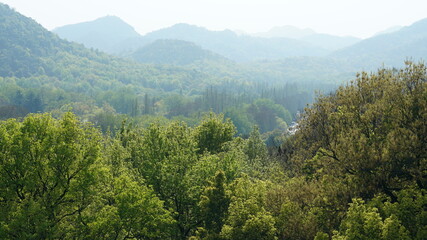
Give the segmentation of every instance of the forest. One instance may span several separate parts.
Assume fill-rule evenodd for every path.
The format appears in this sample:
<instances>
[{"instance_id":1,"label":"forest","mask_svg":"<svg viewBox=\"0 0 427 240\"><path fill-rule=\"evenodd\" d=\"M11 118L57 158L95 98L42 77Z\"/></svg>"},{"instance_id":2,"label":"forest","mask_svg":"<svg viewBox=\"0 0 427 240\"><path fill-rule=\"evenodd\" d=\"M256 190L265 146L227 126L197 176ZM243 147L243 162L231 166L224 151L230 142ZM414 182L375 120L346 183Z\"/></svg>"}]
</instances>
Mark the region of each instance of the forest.
<instances>
[{"instance_id":1,"label":"forest","mask_svg":"<svg viewBox=\"0 0 427 240\"><path fill-rule=\"evenodd\" d=\"M168 64L170 56L169 49L163 50L163 55L144 51L145 56L156 55L156 60L164 64L141 63L128 59L112 56L95 49L87 49L83 45L67 41L48 31L32 20L12 10L7 5L0 5L0 28L4 34L0 35L1 50L0 57L4 60L0 66L0 119L25 117L28 113L49 112L56 118L65 112L71 111L86 121L94 123L104 131L114 131L125 118L135 123L149 125L150 121L165 122L176 119L184 121L193 126L201 121L201 116L210 112L223 113L235 123L239 135L248 137L253 125L258 125L265 139L274 139L279 134L273 130L284 131L296 118L298 112L314 99L315 90L330 91L338 86L338 80L341 75L336 75L328 81L319 81L314 79L299 81L309 75L323 76L317 72L290 72L281 70L272 63L267 62L259 66L238 64L218 55L196 48L194 44L186 44L179 41L167 41L159 45L174 49L181 58L177 59L189 63L185 65ZM322 65L315 67L318 62L314 61L309 68L320 69ZM201 54L201 58L193 61L188 60ZM330 74L325 74L322 78L330 78Z\"/></svg>"},{"instance_id":2,"label":"forest","mask_svg":"<svg viewBox=\"0 0 427 240\"><path fill-rule=\"evenodd\" d=\"M182 23L150 34L144 38L131 31L123 35L137 37L137 45L146 44L132 52L110 55L96 48L64 39L0 2L0 239L99 239L288 240L360 240L427 239L427 67L423 61L403 60L402 55L417 50L415 56L426 56L425 47L414 49L409 46L424 46L427 38L427 20L420 21L397 32L364 40L350 39L358 43L339 50L326 49L330 55L317 56L325 51L317 47L312 56L287 56L296 50L306 52L313 46L295 39L271 39L264 41L255 37L239 36L230 31L211 31ZM131 44L117 30L117 40L127 43L116 48L103 42L112 51ZM163 38L182 34L186 39ZM228 46L221 38L234 40ZM230 54L226 58L213 50ZM349 39L335 37L343 43ZM118 21L113 16L107 21Z\"/></svg>"},{"instance_id":3,"label":"forest","mask_svg":"<svg viewBox=\"0 0 427 240\"><path fill-rule=\"evenodd\" d=\"M0 183L0 238L6 239L284 239L424 239L427 235L426 193L427 177L427 82L426 65L409 63L402 69L380 69L375 73L360 73L356 79L330 94L318 97L313 105L303 112L296 134L284 136L283 144L273 150L267 148L256 126L252 129L247 140L236 135L236 126L221 114L210 113L203 116L202 121L193 127L177 120L163 124L153 123L146 127L124 121L116 131L103 134L99 128L67 111L57 120L49 114L30 114L21 121L12 119L0 122L0 172L2 177Z\"/></svg>"}]
</instances>

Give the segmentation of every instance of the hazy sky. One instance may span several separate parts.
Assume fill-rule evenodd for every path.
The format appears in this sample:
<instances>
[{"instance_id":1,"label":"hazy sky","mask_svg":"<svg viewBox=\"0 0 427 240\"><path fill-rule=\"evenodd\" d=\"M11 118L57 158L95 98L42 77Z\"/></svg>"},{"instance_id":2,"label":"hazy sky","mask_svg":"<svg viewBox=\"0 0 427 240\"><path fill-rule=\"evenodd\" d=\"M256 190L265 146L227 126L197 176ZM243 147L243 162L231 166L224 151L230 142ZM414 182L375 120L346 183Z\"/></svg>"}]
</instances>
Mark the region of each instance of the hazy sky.
<instances>
[{"instance_id":1,"label":"hazy sky","mask_svg":"<svg viewBox=\"0 0 427 240\"><path fill-rule=\"evenodd\" d=\"M427 17L427 0L150 0L0 0L25 15L34 19L45 27L50 30L58 26L92 20L107 15L116 15L134 27L136 31L142 34L179 23L187 23L205 27L212 30L221 30L225 29L240 30L252 33L266 31L275 26L291 25L302 28L311 28L318 32L340 35L351 35L359 37L369 37L375 33L396 25L409 25L416 21Z\"/></svg>"}]
</instances>

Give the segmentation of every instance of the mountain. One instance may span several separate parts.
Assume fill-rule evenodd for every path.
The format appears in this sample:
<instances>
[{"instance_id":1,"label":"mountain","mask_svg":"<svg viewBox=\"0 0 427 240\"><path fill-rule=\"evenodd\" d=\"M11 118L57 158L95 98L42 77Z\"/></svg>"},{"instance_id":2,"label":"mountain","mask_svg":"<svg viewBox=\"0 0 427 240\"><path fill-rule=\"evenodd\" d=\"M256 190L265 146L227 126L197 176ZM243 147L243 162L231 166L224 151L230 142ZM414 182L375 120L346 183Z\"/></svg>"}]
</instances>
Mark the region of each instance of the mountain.
<instances>
[{"instance_id":1,"label":"mountain","mask_svg":"<svg viewBox=\"0 0 427 240\"><path fill-rule=\"evenodd\" d=\"M282 66L273 64L259 65L255 63L249 66L230 61L193 43L180 40L155 40L156 36L163 39L168 31L153 33L144 39L146 46L134 52L133 57L152 63L172 63L170 64L146 64L110 55L98 50L85 48L82 44L67 41L48 31L33 20L18 13L4 4L0 4L0 118L20 117L29 112L50 112L56 116L71 109L84 119L104 126L103 129L115 129L121 121L116 122L111 116L117 114L128 114L135 117L145 114L154 114L160 116L174 116L182 114L187 117L213 109L218 112L232 107L237 109L261 97L273 98L278 96L268 93L273 86L280 86L287 91L285 95L275 100L294 113L310 102L315 88L323 84L318 79L316 69L309 66L321 66L316 62L298 61L290 60L286 63L292 71L281 71ZM229 48L244 49L252 54L259 51L265 54L265 49L257 49L255 45L265 46L261 38L241 38L230 31L214 32L192 26L183 27L202 34L198 36L208 38L207 42L212 44L218 41L216 47L223 43ZM280 45L285 41L281 39L273 39L268 41L278 45L270 49L272 56L279 46L285 48L294 47L298 44ZM231 44L223 39L216 38L225 35L236 41ZM305 65L301 68L292 67L301 63ZM330 82L336 80L328 76L326 80ZM271 70L263 66L272 65ZM299 43L291 39L290 43ZM237 47L246 43L249 45Z\"/></svg>"},{"instance_id":2,"label":"mountain","mask_svg":"<svg viewBox=\"0 0 427 240\"><path fill-rule=\"evenodd\" d=\"M100 51L87 49L83 45L67 41L60 38L55 34L45 29L33 20L20 14L4 4L0 4L0 81L2 77L37 78L31 81L23 80L25 87L31 86L38 89L42 89L46 86L53 91L61 90L70 94L77 99L84 99L97 93L124 88L131 86L132 92L153 92L166 90L171 91L185 91L189 89L197 89L201 91L213 81L221 82L221 79L205 73L195 72L190 69L171 66L160 66L143 64L106 54ZM79 96L84 93L89 95Z\"/></svg>"},{"instance_id":3,"label":"mountain","mask_svg":"<svg viewBox=\"0 0 427 240\"><path fill-rule=\"evenodd\" d=\"M389 28L388 28L384 30L378 32L374 34L374 36L378 36L379 35L392 33L397 31L401 29L402 29L403 26L394 26Z\"/></svg>"},{"instance_id":4,"label":"mountain","mask_svg":"<svg viewBox=\"0 0 427 240\"><path fill-rule=\"evenodd\" d=\"M204 48L239 62L252 61L266 59L281 59L293 56L319 56L326 55L328 51L305 42L288 38L272 38L272 39L243 35L239 35L234 32L229 30L219 31L211 31L201 27L181 23L170 27L149 33L143 37L147 40L174 39L188 41L192 42Z\"/></svg>"},{"instance_id":5,"label":"mountain","mask_svg":"<svg viewBox=\"0 0 427 240\"><path fill-rule=\"evenodd\" d=\"M62 38L72 41L84 44L87 48L95 48L110 53L114 51L114 46L124 41L128 41L130 39L138 39L141 37L134 29L134 28L116 16L106 16L92 21L68 25L54 29L53 32Z\"/></svg>"},{"instance_id":6,"label":"mountain","mask_svg":"<svg viewBox=\"0 0 427 240\"><path fill-rule=\"evenodd\" d=\"M61 40L47 31L40 25L34 22L32 19L26 18L12 10L7 5L1 4L0 5L0 76L27 76L37 72L43 67L43 63L40 58L56 52L57 50L57 46L61 44Z\"/></svg>"},{"instance_id":7,"label":"mountain","mask_svg":"<svg viewBox=\"0 0 427 240\"><path fill-rule=\"evenodd\" d=\"M336 51L329 56L346 61L358 68L372 69L382 64L387 66L400 67L407 58L417 61L421 59L427 59L427 18L426 18L392 33L378 35L362 41L352 46Z\"/></svg>"},{"instance_id":8,"label":"mountain","mask_svg":"<svg viewBox=\"0 0 427 240\"><path fill-rule=\"evenodd\" d=\"M294 39L301 40L314 46L317 46L329 50L334 51L346 47L350 46L360 41L361 39L354 37L349 36L343 37L327 34L318 33L311 29L307 28L303 29L292 26L286 25L288 26L275 27L267 32L254 34L254 36L269 38L290 38Z\"/></svg>"},{"instance_id":9,"label":"mountain","mask_svg":"<svg viewBox=\"0 0 427 240\"><path fill-rule=\"evenodd\" d=\"M360 41L361 41L361 39L354 37L350 36L346 36L344 37L326 34L322 34L316 33L318 34L314 34L302 37L300 40L304 41L313 45L317 46L333 51L347 47L355 44Z\"/></svg>"},{"instance_id":10,"label":"mountain","mask_svg":"<svg viewBox=\"0 0 427 240\"><path fill-rule=\"evenodd\" d=\"M272 38L289 38L298 39L311 35L315 34L317 33L313 30L308 28L303 29L288 25L285 26L275 27L270 30L267 32L257 33L252 35L259 37Z\"/></svg>"},{"instance_id":11,"label":"mountain","mask_svg":"<svg viewBox=\"0 0 427 240\"><path fill-rule=\"evenodd\" d=\"M159 64L182 65L186 65L204 61L225 61L227 60L223 57L210 51L203 49L195 44L191 42L179 40L164 39L160 39L153 42L137 50L131 54L131 57L139 62L146 63Z\"/></svg>"},{"instance_id":12,"label":"mountain","mask_svg":"<svg viewBox=\"0 0 427 240\"><path fill-rule=\"evenodd\" d=\"M232 60L240 62L268 59L281 59L294 56L320 56L327 55L330 51L306 42L294 39L286 38L278 38L270 39L245 35L239 35L234 32L229 30L219 31L211 31L205 28L187 24L177 24L170 27L151 32L144 36L140 36L127 24L116 17L105 17L94 21L60 27L54 30L59 36L83 44L88 47L92 47L115 55L124 56L130 55L138 49L157 40L164 39L182 40L195 43L203 48L224 56ZM119 30L122 26L125 30Z\"/></svg>"}]
</instances>

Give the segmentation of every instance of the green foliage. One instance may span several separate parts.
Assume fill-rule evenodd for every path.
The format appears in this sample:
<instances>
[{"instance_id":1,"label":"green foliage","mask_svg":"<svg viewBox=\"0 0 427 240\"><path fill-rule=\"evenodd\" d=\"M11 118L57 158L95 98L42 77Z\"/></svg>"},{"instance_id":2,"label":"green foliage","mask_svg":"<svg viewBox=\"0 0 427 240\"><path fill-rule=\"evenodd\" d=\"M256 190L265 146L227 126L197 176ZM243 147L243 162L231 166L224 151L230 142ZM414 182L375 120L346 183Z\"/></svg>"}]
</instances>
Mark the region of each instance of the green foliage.
<instances>
[{"instance_id":1,"label":"green foliage","mask_svg":"<svg viewBox=\"0 0 427 240\"><path fill-rule=\"evenodd\" d=\"M282 106L278 104L275 104L272 100L268 99L259 99L249 106L248 111L251 115L260 128L261 132L266 132L271 131L279 127L279 122L284 121L290 125L292 118L289 112ZM284 128L285 130L287 126L285 124Z\"/></svg>"},{"instance_id":2,"label":"green foliage","mask_svg":"<svg viewBox=\"0 0 427 240\"><path fill-rule=\"evenodd\" d=\"M231 121L228 119L224 121L224 115L217 115L211 112L208 116L207 114L200 124L195 130L195 137L197 144L199 154L207 151L211 153L217 153L221 151L225 143L231 141L235 133L236 133L235 128Z\"/></svg>"},{"instance_id":3,"label":"green foliage","mask_svg":"<svg viewBox=\"0 0 427 240\"><path fill-rule=\"evenodd\" d=\"M317 155L320 161L317 170L325 174L329 174L346 178L352 185L355 192L366 198L372 197L376 193L383 192L395 199L392 189L401 189L414 183L422 188L426 186L426 179L420 173L424 171L426 149L423 145L427 135L425 126L426 118L427 101L425 101L426 87L426 70L424 65L408 63L407 67L399 71L381 69L375 74L362 73L356 80L345 87L341 87L337 92L329 96L322 97L308 110L300 123L295 145L299 147L293 163L303 168L308 167L309 161L301 164L300 159L311 159Z\"/></svg>"},{"instance_id":4,"label":"green foliage","mask_svg":"<svg viewBox=\"0 0 427 240\"><path fill-rule=\"evenodd\" d=\"M325 74L330 65L306 58L253 64L244 66L226 61L205 61L184 66L144 65L113 57L61 40L30 20L0 4L1 19L0 54L0 111L0 118L22 117L29 112L50 111L61 119L56 120L48 115L30 115L22 120L6 120L0 124L0 239L310 239L424 239L426 235L426 169L427 115L426 66L410 63L402 70L381 69L376 73L358 75L357 79L328 96L322 96L302 115L295 136L287 135L286 130L294 115L311 100L311 94L300 90L303 85L283 83L284 79L301 80L302 72L289 70L305 61L306 71L316 78L336 78L341 73ZM270 143L282 138L285 142L280 148L266 147L263 138ZM307 83L310 89L321 87L325 90L332 87ZM86 121L93 121L106 135L89 125ZM197 124L203 112L211 111ZM170 121L167 117L189 122ZM70 108L82 121L69 112ZM237 131L243 138L235 137Z\"/></svg>"},{"instance_id":5,"label":"green foliage","mask_svg":"<svg viewBox=\"0 0 427 240\"><path fill-rule=\"evenodd\" d=\"M265 201L266 183L260 181L258 182L251 182L247 176L243 176L245 177L237 179L232 187L233 196L232 194L230 205L228 212L228 217L221 231L221 236L225 239L277 239L276 234L275 221L269 212L264 209Z\"/></svg>"},{"instance_id":6,"label":"green foliage","mask_svg":"<svg viewBox=\"0 0 427 240\"><path fill-rule=\"evenodd\" d=\"M104 189L100 189L101 193L98 197L98 201L83 218L87 224L89 231L87 237L94 239L124 239L128 238L141 239L165 238L170 237L173 224L173 220L170 213L163 207L163 202L158 199L152 190L147 187L141 182L136 181L131 178L129 173L108 179L111 180L100 187Z\"/></svg>"},{"instance_id":7,"label":"green foliage","mask_svg":"<svg viewBox=\"0 0 427 240\"><path fill-rule=\"evenodd\" d=\"M96 183L97 167L100 156L100 136L94 129L80 123L72 114L68 113L63 116L61 120L55 120L48 115L31 115L22 122L11 120L0 124L0 135L1 159L0 170L2 177L0 181L1 232L5 238L64 238L79 225L79 216L93 201L94 187Z\"/></svg>"},{"instance_id":8,"label":"green foliage","mask_svg":"<svg viewBox=\"0 0 427 240\"><path fill-rule=\"evenodd\" d=\"M382 213L385 217L393 217L394 220L400 221L405 228L409 231L411 236L415 239L423 239L425 235L426 237L427 231L426 223L427 219L427 213L425 207L427 200L426 189L419 189L412 187L413 188L404 189L396 193L397 197L397 201L392 203L389 199L387 200L381 199L380 195L372 201L372 204L379 208ZM380 200L380 203L377 201Z\"/></svg>"},{"instance_id":9,"label":"green foliage","mask_svg":"<svg viewBox=\"0 0 427 240\"><path fill-rule=\"evenodd\" d=\"M261 136L259 132L259 129L256 125L251 132L244 150L246 155L248 156L249 161L253 162L265 159L267 155L267 150L266 146L261 138Z\"/></svg>"},{"instance_id":10,"label":"green foliage","mask_svg":"<svg viewBox=\"0 0 427 240\"><path fill-rule=\"evenodd\" d=\"M224 223L227 213L230 200L225 188L225 177L224 172L220 171L215 174L214 182L210 182L210 186L206 187L200 201L201 211L204 221L205 229L213 236L218 237Z\"/></svg>"},{"instance_id":11,"label":"green foliage","mask_svg":"<svg viewBox=\"0 0 427 240\"><path fill-rule=\"evenodd\" d=\"M335 233L332 239L346 239L350 240L355 239L410 239L409 233L397 218L393 215L383 221L379 213L377 208L370 207L365 204L363 200L359 199L354 199L349 208L346 217L341 223L340 232L335 232Z\"/></svg>"}]
</instances>

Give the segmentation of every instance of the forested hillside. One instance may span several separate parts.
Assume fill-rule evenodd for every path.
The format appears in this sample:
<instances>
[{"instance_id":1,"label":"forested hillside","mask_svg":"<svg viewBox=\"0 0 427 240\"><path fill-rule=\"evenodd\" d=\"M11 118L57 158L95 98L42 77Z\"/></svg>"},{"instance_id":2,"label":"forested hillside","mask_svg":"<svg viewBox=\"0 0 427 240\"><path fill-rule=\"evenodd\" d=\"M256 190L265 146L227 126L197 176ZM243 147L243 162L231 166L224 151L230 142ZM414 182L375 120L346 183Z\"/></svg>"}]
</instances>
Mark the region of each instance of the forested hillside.
<instances>
[{"instance_id":1,"label":"forested hillside","mask_svg":"<svg viewBox=\"0 0 427 240\"><path fill-rule=\"evenodd\" d=\"M0 3L0 239L60 239L273 240L362 240L427 239L427 66L422 62L407 61L399 68L404 56L425 58L425 20L395 32L376 36L322 58L324 51L295 39L271 39L266 41L228 31L212 32L200 27L181 24L146 35L145 45L115 56L62 39L31 19ZM66 30L73 35L77 32L95 44L117 27L117 35L105 43L105 50L114 48L124 42L140 44L140 39L131 27L114 16L92 22ZM377 69L381 61L388 65L371 72L356 71L357 68ZM112 29L103 28L105 21L112 23ZM220 56L215 47L227 53ZM224 38L231 42L224 47ZM306 50L311 56L301 56Z\"/></svg>"},{"instance_id":2,"label":"forested hillside","mask_svg":"<svg viewBox=\"0 0 427 240\"><path fill-rule=\"evenodd\" d=\"M175 40L164 40L153 43L151 48L142 49L133 56L139 60L163 64L143 64L108 55L99 51L86 49L81 45L60 39L32 20L1 4L1 35L0 56L2 60L0 67L0 118L22 117L31 112L51 112L56 116L70 109L84 119L96 123L104 131L117 129L124 117L136 122L155 121L165 121L172 118L178 118L192 124L200 121L202 113L212 111L218 113L223 112L235 122L240 134L248 135L252 124L258 124L263 132L270 132L276 128L284 130L291 122L298 111L303 109L307 103L312 102L315 86L311 83L317 80L299 83L301 78L292 78L279 71L237 64L218 55L202 49L193 44ZM327 83L325 89L330 90L335 86ZM316 86L323 86L323 81L319 81ZM175 51L175 57L169 55ZM140 117L149 115L153 117Z\"/></svg>"},{"instance_id":3,"label":"forested hillside","mask_svg":"<svg viewBox=\"0 0 427 240\"><path fill-rule=\"evenodd\" d=\"M303 115L295 135L286 135L284 143L273 154L269 154L257 128L253 129L248 139L235 137L235 126L221 115L207 114L198 126L190 127L178 120L165 125L155 124L145 127L124 123L114 135L103 135L93 126L78 119L71 113L66 113L57 120L46 114L31 115L20 121L13 119L0 122L0 235L2 239L228 239L420 239L426 238L427 168L427 97L426 66L409 63L403 70L380 69L374 74L362 73L352 82L333 93L319 98Z\"/></svg>"}]
</instances>

